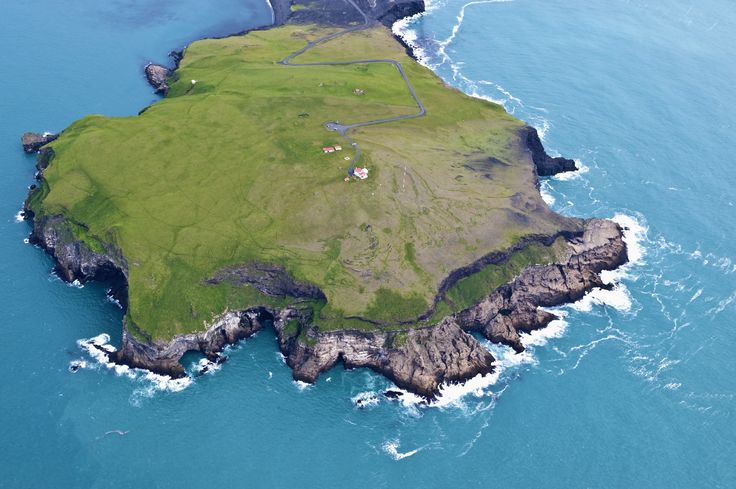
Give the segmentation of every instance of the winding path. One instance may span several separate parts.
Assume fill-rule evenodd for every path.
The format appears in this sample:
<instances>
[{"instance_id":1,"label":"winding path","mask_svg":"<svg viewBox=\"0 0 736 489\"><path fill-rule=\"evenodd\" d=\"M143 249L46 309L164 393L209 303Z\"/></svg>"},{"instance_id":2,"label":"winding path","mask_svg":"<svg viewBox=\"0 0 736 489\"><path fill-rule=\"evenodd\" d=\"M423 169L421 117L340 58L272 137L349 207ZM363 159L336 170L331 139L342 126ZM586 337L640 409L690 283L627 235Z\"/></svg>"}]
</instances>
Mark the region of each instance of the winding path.
<instances>
[{"instance_id":1,"label":"winding path","mask_svg":"<svg viewBox=\"0 0 736 489\"><path fill-rule=\"evenodd\" d=\"M323 37L307 43L305 47L293 52L278 62L278 64L297 67L324 66L334 66L360 64L371 64L386 63L395 66L398 70L417 105L419 111L413 114L346 124L342 124L335 122L326 122L325 127L329 130L339 132L355 150L354 165L358 163L361 153L359 146L346 134L349 130L359 127L381 124L422 117L426 114L426 109L409 80L400 62L389 59L369 59L345 61L302 63L292 63L292 60L317 46L328 42L346 34L366 29L372 25L371 20L353 0L345 0L359 12L363 19L363 23Z\"/></svg>"}]
</instances>

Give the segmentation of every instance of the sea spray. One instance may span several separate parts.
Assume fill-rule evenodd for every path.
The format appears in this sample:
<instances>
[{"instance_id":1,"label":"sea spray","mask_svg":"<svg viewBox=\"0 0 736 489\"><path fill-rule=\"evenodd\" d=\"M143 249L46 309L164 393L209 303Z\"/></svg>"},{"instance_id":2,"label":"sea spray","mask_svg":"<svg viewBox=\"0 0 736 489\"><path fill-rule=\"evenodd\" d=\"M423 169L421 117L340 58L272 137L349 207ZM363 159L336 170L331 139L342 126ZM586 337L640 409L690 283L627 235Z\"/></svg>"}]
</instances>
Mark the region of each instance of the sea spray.
<instances>
[{"instance_id":1,"label":"sea spray","mask_svg":"<svg viewBox=\"0 0 736 489\"><path fill-rule=\"evenodd\" d=\"M78 360L73 361L80 368L98 368L103 367L114 372L116 376L125 377L131 380L145 383L144 387L135 391L133 395L142 394L149 397L160 391L179 392L190 386L193 380L189 377L174 379L170 376L157 374L149 371L115 363L111 361L109 355L118 350L109 344L110 336L104 333L91 338L81 339L77 341L78 346L97 362L93 364Z\"/></svg>"},{"instance_id":2,"label":"sea spray","mask_svg":"<svg viewBox=\"0 0 736 489\"><path fill-rule=\"evenodd\" d=\"M385 442L382 447L384 451L396 461L404 459L412 456L422 450L422 448L418 448L407 452L399 452L399 448L400 444L399 440L393 439Z\"/></svg>"}]
</instances>

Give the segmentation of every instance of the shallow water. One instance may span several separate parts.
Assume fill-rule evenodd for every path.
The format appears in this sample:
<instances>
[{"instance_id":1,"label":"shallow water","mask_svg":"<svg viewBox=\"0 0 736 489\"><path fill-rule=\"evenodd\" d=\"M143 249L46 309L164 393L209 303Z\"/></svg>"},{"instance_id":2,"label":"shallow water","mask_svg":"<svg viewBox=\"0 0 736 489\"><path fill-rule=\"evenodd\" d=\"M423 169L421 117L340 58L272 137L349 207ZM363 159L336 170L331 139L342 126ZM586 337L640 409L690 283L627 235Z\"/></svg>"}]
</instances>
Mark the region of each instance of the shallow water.
<instances>
[{"instance_id":1,"label":"shallow water","mask_svg":"<svg viewBox=\"0 0 736 489\"><path fill-rule=\"evenodd\" d=\"M51 275L51 262L42 252L23 243L29 226L14 219L33 177L33 159L20 153L17 136L24 130L59 130L85 114L132 115L155 99L139 70L147 60L164 61L167 52L197 37L224 34L267 22L271 15L265 3L222 0L216 2L78 1L69 5L41 0L29 5L2 4L0 66L4 66L0 104L0 152L4 179L0 180L0 323L6 332L0 348L3 405L0 416L0 487L189 487L215 484L256 487L565 487L732 487L736 485L735 370L736 248L734 244L733 144L736 66L736 10L725 0L706 0L690 7L676 2L523 0L507 2L441 2L402 28L414 31L427 63L453 86L503 103L510 112L542 129L549 150L577 158L587 171L543 182L543 191L555 210L572 215L613 217L628 227L633 263L610 278L621 283L614 291L594 294L575 305L558 309L565 319L525 338L529 350L520 356L489 344L499 359L499 374L474 380L461 398L456 387L446 389L440 408L388 402L379 393L390 384L370 372L335 369L309 387L294 384L269 331L230 350L227 364L183 386L137 372L110 370L93 359L77 341L93 337L100 344L119 341L120 310L105 298L105 285L67 286ZM75 374L68 369L73 362L84 362Z\"/></svg>"}]
</instances>

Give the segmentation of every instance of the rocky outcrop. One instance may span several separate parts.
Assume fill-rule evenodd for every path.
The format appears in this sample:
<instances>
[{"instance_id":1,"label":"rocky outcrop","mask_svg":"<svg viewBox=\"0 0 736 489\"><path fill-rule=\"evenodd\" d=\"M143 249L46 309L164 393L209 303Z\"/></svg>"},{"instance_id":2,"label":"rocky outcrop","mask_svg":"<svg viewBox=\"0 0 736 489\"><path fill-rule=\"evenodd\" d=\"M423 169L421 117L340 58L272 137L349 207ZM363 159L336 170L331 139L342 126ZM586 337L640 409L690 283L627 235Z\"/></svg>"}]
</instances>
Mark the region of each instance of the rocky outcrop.
<instances>
[{"instance_id":1,"label":"rocky outcrop","mask_svg":"<svg viewBox=\"0 0 736 489\"><path fill-rule=\"evenodd\" d=\"M33 217L33 228L29 241L45 250L56 261L56 270L60 277L69 282L77 280L83 282L90 280L115 281L121 281L127 284L128 266L126 261L119 250L108 244L99 242L99 249L94 251L74 234L73 224L61 216L34 216L33 211L26 206L24 213L27 217Z\"/></svg>"},{"instance_id":2,"label":"rocky outcrop","mask_svg":"<svg viewBox=\"0 0 736 489\"><path fill-rule=\"evenodd\" d=\"M48 133L38 133L26 132L21 136L21 141L23 148L26 153L33 153L38 151L42 147L58 138L58 134Z\"/></svg>"},{"instance_id":3,"label":"rocky outcrop","mask_svg":"<svg viewBox=\"0 0 736 489\"><path fill-rule=\"evenodd\" d=\"M434 397L442 383L466 380L477 375L491 372L494 358L474 337L462 330L454 319L448 318L434 326L403 331L384 332L344 331L308 333L306 340L299 340L299 332L293 332L290 337L286 332L285 325L290 318L282 315L274 323L279 336L279 344L288 364L293 370L293 375L296 380L312 383L323 372L342 362L346 368L367 367L387 377L400 387L430 398Z\"/></svg>"},{"instance_id":4,"label":"rocky outcrop","mask_svg":"<svg viewBox=\"0 0 736 489\"><path fill-rule=\"evenodd\" d=\"M295 7L288 17L289 22L300 24L317 24L349 27L365 21L360 13L345 0L325 0L318 2L307 0L294 0ZM392 26L397 20L423 12L425 8L424 0L356 0L355 2L368 18L381 23L388 27ZM281 0L273 0L271 5L274 9L274 13L278 14ZM279 16L275 15L275 24L279 26Z\"/></svg>"},{"instance_id":5,"label":"rocky outcrop","mask_svg":"<svg viewBox=\"0 0 736 489\"><path fill-rule=\"evenodd\" d=\"M168 83L168 79L172 73L167 67L152 63L150 63L145 66L144 70L146 78L149 84L155 89L155 93L165 96L168 92L169 88Z\"/></svg>"},{"instance_id":6,"label":"rocky outcrop","mask_svg":"<svg viewBox=\"0 0 736 489\"><path fill-rule=\"evenodd\" d=\"M397 21L403 18L415 15L425 11L425 4L424 0L396 0L385 2L376 2L368 1L364 2L368 8L367 11L370 11L375 18L384 25L390 28Z\"/></svg>"},{"instance_id":7,"label":"rocky outcrop","mask_svg":"<svg viewBox=\"0 0 736 489\"><path fill-rule=\"evenodd\" d=\"M583 236L569 241L569 250L565 260L551 265L529 267L511 282L497 289L475 306L456 315L457 322L467 330L479 331L489 340L509 345L518 351L524 350L518 332L526 332L546 326L555 316L538 308L560 305L578 300L587 292L596 287L606 287L599 274L603 270L615 269L627 261L627 253L621 230L617 224L608 220L595 219L586 221Z\"/></svg>"},{"instance_id":8,"label":"rocky outcrop","mask_svg":"<svg viewBox=\"0 0 736 489\"><path fill-rule=\"evenodd\" d=\"M253 308L244 311L226 312L203 332L177 336L169 341L139 340L133 336L128 325L124 326L121 348L111 354L110 359L114 362L145 369L164 375L169 375L175 378L184 376L185 371L179 361L187 351L200 351L211 361L218 361L224 347L251 336L263 328L263 323L273 316L264 309Z\"/></svg>"},{"instance_id":9,"label":"rocky outcrop","mask_svg":"<svg viewBox=\"0 0 736 489\"><path fill-rule=\"evenodd\" d=\"M279 26L284 24L288 19L290 14L291 0L269 0L270 5L273 13L273 26Z\"/></svg>"},{"instance_id":10,"label":"rocky outcrop","mask_svg":"<svg viewBox=\"0 0 736 489\"><path fill-rule=\"evenodd\" d=\"M550 157L546 152L543 146L536 129L530 126L524 126L520 132L522 143L531 154L538 176L550 176L564 172L577 170L574 160L561 157Z\"/></svg>"},{"instance_id":11,"label":"rocky outcrop","mask_svg":"<svg viewBox=\"0 0 736 489\"><path fill-rule=\"evenodd\" d=\"M38 151L36 162L36 167L40 175L48 166L55 155L55 153L52 147L44 147Z\"/></svg>"}]
</instances>

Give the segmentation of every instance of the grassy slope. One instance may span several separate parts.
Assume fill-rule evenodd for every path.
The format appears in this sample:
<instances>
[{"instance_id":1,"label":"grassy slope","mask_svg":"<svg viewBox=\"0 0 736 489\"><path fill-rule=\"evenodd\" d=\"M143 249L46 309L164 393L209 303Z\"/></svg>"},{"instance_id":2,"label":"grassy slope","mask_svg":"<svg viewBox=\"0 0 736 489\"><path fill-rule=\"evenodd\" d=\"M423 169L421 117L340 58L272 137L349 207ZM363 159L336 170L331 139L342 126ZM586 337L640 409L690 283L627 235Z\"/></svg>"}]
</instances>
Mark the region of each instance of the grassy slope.
<instances>
[{"instance_id":1,"label":"grassy slope","mask_svg":"<svg viewBox=\"0 0 736 489\"><path fill-rule=\"evenodd\" d=\"M344 183L350 150L324 156L320 147L345 142L322 126L327 121L353 122L416 112L416 108L397 70L387 64L304 68L278 65L274 62L326 32L323 28L287 26L220 40L202 40L189 46L169 95L137 117L115 118L91 116L74 123L53 145L57 156L44 175L51 190L33 205L38 213L61 213L88 227L88 237L116 242L130 263L128 319L157 339L197 330L225 309L285 301L265 297L249 287L205 286L201 282L223 266L253 260L281 263L297 278L318 284L329 298L318 323L325 328L341 327L343 316L357 315L388 321L410 318L425 310L445 275L491 251L504 248L527 233L553 233L564 221L547 211L534 186L532 163L518 149L516 132L522 124L498 106L466 96L445 86L436 76L407 57L400 45L381 27L348 35L311 51L295 62L325 61L374 57L400 60L429 113L425 118L358 129L350 134L363 148L363 164L371 168L368 181ZM530 205L512 207L511 197L515 194ZM364 89L365 95L353 95L354 88ZM503 162L487 163L490 155Z\"/></svg>"}]
</instances>

